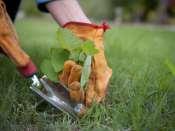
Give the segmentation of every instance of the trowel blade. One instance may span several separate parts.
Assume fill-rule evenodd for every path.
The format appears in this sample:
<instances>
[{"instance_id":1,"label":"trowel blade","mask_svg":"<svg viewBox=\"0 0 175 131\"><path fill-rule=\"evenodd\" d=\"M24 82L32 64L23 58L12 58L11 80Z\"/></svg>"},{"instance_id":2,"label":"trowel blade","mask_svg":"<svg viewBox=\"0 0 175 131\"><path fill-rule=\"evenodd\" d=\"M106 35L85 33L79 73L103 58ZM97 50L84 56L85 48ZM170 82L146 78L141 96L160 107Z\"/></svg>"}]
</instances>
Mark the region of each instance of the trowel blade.
<instances>
[{"instance_id":1,"label":"trowel blade","mask_svg":"<svg viewBox=\"0 0 175 131\"><path fill-rule=\"evenodd\" d=\"M83 104L79 103L72 102L69 96L69 93L66 87L59 83L54 83L48 79L46 78L48 77L43 77L39 79L40 83L41 83L40 87L34 86L30 86L30 88L45 100L51 104L55 107L62 111L66 113L68 113L74 117L77 117L79 113L80 113L82 108L84 108ZM45 88L41 89L41 86Z\"/></svg>"}]
</instances>

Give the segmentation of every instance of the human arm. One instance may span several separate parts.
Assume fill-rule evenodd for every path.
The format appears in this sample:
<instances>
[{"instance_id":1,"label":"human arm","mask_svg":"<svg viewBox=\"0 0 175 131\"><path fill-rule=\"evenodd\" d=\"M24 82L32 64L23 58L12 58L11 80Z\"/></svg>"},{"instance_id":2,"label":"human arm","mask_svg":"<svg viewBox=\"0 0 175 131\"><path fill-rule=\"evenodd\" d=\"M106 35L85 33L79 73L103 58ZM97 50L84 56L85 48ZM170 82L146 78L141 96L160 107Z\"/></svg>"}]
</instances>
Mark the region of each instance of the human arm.
<instances>
[{"instance_id":1,"label":"human arm","mask_svg":"<svg viewBox=\"0 0 175 131\"><path fill-rule=\"evenodd\" d=\"M62 26L69 22L73 21L76 22L91 23L90 21L81 8L77 0L37 0L38 6L40 10L45 11L49 11L58 24Z\"/></svg>"},{"instance_id":2,"label":"human arm","mask_svg":"<svg viewBox=\"0 0 175 131\"><path fill-rule=\"evenodd\" d=\"M13 26L11 19L10 20L8 13L7 15L6 7L3 1L0 0L0 51L2 52L12 60L15 64L22 75L26 77L29 77L36 73L36 68L29 56L22 50L19 44L19 40L17 36L17 34Z\"/></svg>"},{"instance_id":3,"label":"human arm","mask_svg":"<svg viewBox=\"0 0 175 131\"><path fill-rule=\"evenodd\" d=\"M89 106L91 105L93 101L99 102L103 100L106 94L107 88L110 78L112 74L112 71L108 65L105 57L104 50L103 39L103 35L105 31L108 27L104 24L100 25L92 24L82 10L80 6L76 0L56 0L52 1L47 1L45 4L45 8L40 6L40 10L41 9L45 11L49 11L58 24L67 29L73 32L76 36L81 38L84 40L90 40L94 42L95 46L99 51L98 53L93 56L92 68L92 72L89 79L88 86L88 87L85 94L85 103L88 107ZM71 78L71 73L70 75L63 72L67 72L67 70L63 70L62 75L61 73L61 78L67 78L66 82L70 80L67 79ZM74 82L70 83L66 83L62 80L61 79L59 80L70 88L70 92L72 86L69 86ZM81 91L79 97L80 99L81 97ZM79 88L81 87L77 86L75 86Z\"/></svg>"}]
</instances>

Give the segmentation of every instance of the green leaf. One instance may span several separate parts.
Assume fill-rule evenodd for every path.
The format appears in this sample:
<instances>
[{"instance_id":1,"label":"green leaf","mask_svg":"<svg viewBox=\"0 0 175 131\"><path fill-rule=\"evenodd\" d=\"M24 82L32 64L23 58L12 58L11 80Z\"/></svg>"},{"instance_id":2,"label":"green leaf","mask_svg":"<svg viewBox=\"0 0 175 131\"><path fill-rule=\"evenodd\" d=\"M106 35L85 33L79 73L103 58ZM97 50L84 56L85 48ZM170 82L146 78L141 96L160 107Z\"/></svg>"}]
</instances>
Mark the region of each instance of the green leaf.
<instances>
[{"instance_id":1,"label":"green leaf","mask_svg":"<svg viewBox=\"0 0 175 131\"><path fill-rule=\"evenodd\" d=\"M63 69L64 63L67 60L71 59L78 63L79 64L83 65L83 67L81 79L81 87L84 87L88 81L91 70L91 56L92 56L97 53L98 53L98 51L95 47L92 41L83 41L74 35L73 33L66 29L59 28L57 32L57 37L59 45L57 47L53 47L50 52L49 57L50 55L50 60L47 59L42 63L41 68L42 72L46 74L51 80L57 81L57 76L59 72Z\"/></svg>"},{"instance_id":2,"label":"green leaf","mask_svg":"<svg viewBox=\"0 0 175 131\"><path fill-rule=\"evenodd\" d=\"M70 52L70 56L69 59L71 59L75 61L79 61L79 56L82 51L81 48L76 48L78 49L75 49Z\"/></svg>"},{"instance_id":3,"label":"green leaf","mask_svg":"<svg viewBox=\"0 0 175 131\"><path fill-rule=\"evenodd\" d=\"M67 51L63 49L57 48L52 48L51 51L51 61L50 65L51 63L53 67L55 72L59 72L63 69L64 63L67 59L68 60L70 53Z\"/></svg>"},{"instance_id":4,"label":"green leaf","mask_svg":"<svg viewBox=\"0 0 175 131\"><path fill-rule=\"evenodd\" d=\"M84 63L81 76L80 84L82 88L85 87L86 83L88 82L91 71L91 67L92 57L89 55L88 55Z\"/></svg>"},{"instance_id":5,"label":"green leaf","mask_svg":"<svg viewBox=\"0 0 175 131\"><path fill-rule=\"evenodd\" d=\"M70 31L66 29L59 28L57 32L57 38L59 43L61 47L61 48L65 49L69 51L73 51L72 50L77 48L81 46L82 40L81 40L77 37Z\"/></svg>"},{"instance_id":6,"label":"green leaf","mask_svg":"<svg viewBox=\"0 0 175 131\"><path fill-rule=\"evenodd\" d=\"M169 62L171 61L167 59L165 62L165 63L173 75L175 76L175 65L171 62Z\"/></svg>"},{"instance_id":7,"label":"green leaf","mask_svg":"<svg viewBox=\"0 0 175 131\"><path fill-rule=\"evenodd\" d=\"M58 82L57 75L57 74L54 70L53 66L51 65L51 61L47 59L43 61L40 68L42 72L43 73L51 80L56 82L57 80Z\"/></svg>"},{"instance_id":8,"label":"green leaf","mask_svg":"<svg viewBox=\"0 0 175 131\"><path fill-rule=\"evenodd\" d=\"M92 56L97 53L98 53L98 51L95 47L95 46L92 41L85 41L82 45L82 49L85 54L87 55L91 55Z\"/></svg>"}]
</instances>

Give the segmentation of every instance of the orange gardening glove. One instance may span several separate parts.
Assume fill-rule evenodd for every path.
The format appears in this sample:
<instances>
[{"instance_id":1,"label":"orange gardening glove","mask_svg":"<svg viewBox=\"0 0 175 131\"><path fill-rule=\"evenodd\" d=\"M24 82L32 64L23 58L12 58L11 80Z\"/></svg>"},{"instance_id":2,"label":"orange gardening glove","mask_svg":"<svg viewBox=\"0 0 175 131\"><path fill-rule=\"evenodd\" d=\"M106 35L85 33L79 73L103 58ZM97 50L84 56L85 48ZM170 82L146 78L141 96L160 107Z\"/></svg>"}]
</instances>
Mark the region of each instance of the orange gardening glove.
<instances>
[{"instance_id":1,"label":"orange gardening glove","mask_svg":"<svg viewBox=\"0 0 175 131\"><path fill-rule=\"evenodd\" d=\"M36 68L29 56L21 49L17 35L17 34L10 18L7 12L6 7L3 1L1 0L0 1L0 54L1 52L3 53L11 59L17 67L19 71L23 76L28 77L32 76L35 72L36 74Z\"/></svg>"},{"instance_id":2,"label":"orange gardening glove","mask_svg":"<svg viewBox=\"0 0 175 131\"><path fill-rule=\"evenodd\" d=\"M112 70L111 69L107 64L106 57L105 59L103 40L103 35L105 31L107 26L104 25L100 26L92 24L83 23L75 22L69 22L71 23L67 23L64 27L70 30L78 37L84 40L90 40L94 42L95 46L99 51L98 53L94 55L93 60L91 67L91 73L85 94L85 101L84 101L86 106L90 106L91 105L93 101L98 102L102 101L104 98L105 97L109 81L112 74ZM67 77L69 77L69 81L67 78L65 82L69 87L70 81L69 83L72 74L70 73L70 69L67 73ZM77 79L76 81L79 81L80 77L80 75L77 76L79 76L78 79L76 77L73 78ZM64 73L66 72L64 71L63 71Z\"/></svg>"},{"instance_id":3,"label":"orange gardening glove","mask_svg":"<svg viewBox=\"0 0 175 131\"><path fill-rule=\"evenodd\" d=\"M79 102L83 103L84 101L84 92L80 85L80 81L79 83L81 77L82 67L74 62L75 61L69 60L64 63L64 68L61 74L58 75L60 76L58 76L61 83L65 85L69 88L69 93L71 100L75 102Z\"/></svg>"}]
</instances>

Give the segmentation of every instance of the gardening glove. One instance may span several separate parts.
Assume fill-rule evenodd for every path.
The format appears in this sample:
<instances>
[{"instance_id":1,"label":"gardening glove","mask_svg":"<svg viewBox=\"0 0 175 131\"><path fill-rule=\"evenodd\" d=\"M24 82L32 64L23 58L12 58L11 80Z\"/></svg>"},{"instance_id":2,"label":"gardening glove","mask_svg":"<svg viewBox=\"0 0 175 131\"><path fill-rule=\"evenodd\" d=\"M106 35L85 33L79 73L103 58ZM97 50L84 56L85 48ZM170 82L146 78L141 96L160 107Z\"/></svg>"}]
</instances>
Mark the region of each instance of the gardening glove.
<instances>
[{"instance_id":1,"label":"gardening glove","mask_svg":"<svg viewBox=\"0 0 175 131\"><path fill-rule=\"evenodd\" d=\"M103 37L105 30L109 27L104 24L101 26L96 25L92 24L83 23L75 22L71 22L64 25L65 28L70 30L78 37L84 40L90 40L94 42L95 46L99 51L98 53L94 55L93 60L91 67L91 72L89 80L86 91L85 92L85 104L86 106L90 106L94 101L97 102L101 102L104 98L106 94L107 88L110 78L112 74L112 70L108 67L104 52Z\"/></svg>"},{"instance_id":2,"label":"gardening glove","mask_svg":"<svg viewBox=\"0 0 175 131\"><path fill-rule=\"evenodd\" d=\"M17 37L17 34L9 17L7 13L5 5L2 0L0 0L0 51L6 54L15 64L20 72L23 76L28 77L32 75L36 72L36 68L32 61L30 59L28 55L21 49L19 45L19 41Z\"/></svg>"},{"instance_id":3,"label":"gardening glove","mask_svg":"<svg viewBox=\"0 0 175 131\"><path fill-rule=\"evenodd\" d=\"M75 61L69 60L64 63L64 67L62 73L58 76L61 83L67 86L69 90L70 94L69 94L72 101L76 102L80 102L83 103L84 101L84 92L80 85L80 81L79 83L81 77L82 67L74 62Z\"/></svg>"}]
</instances>

